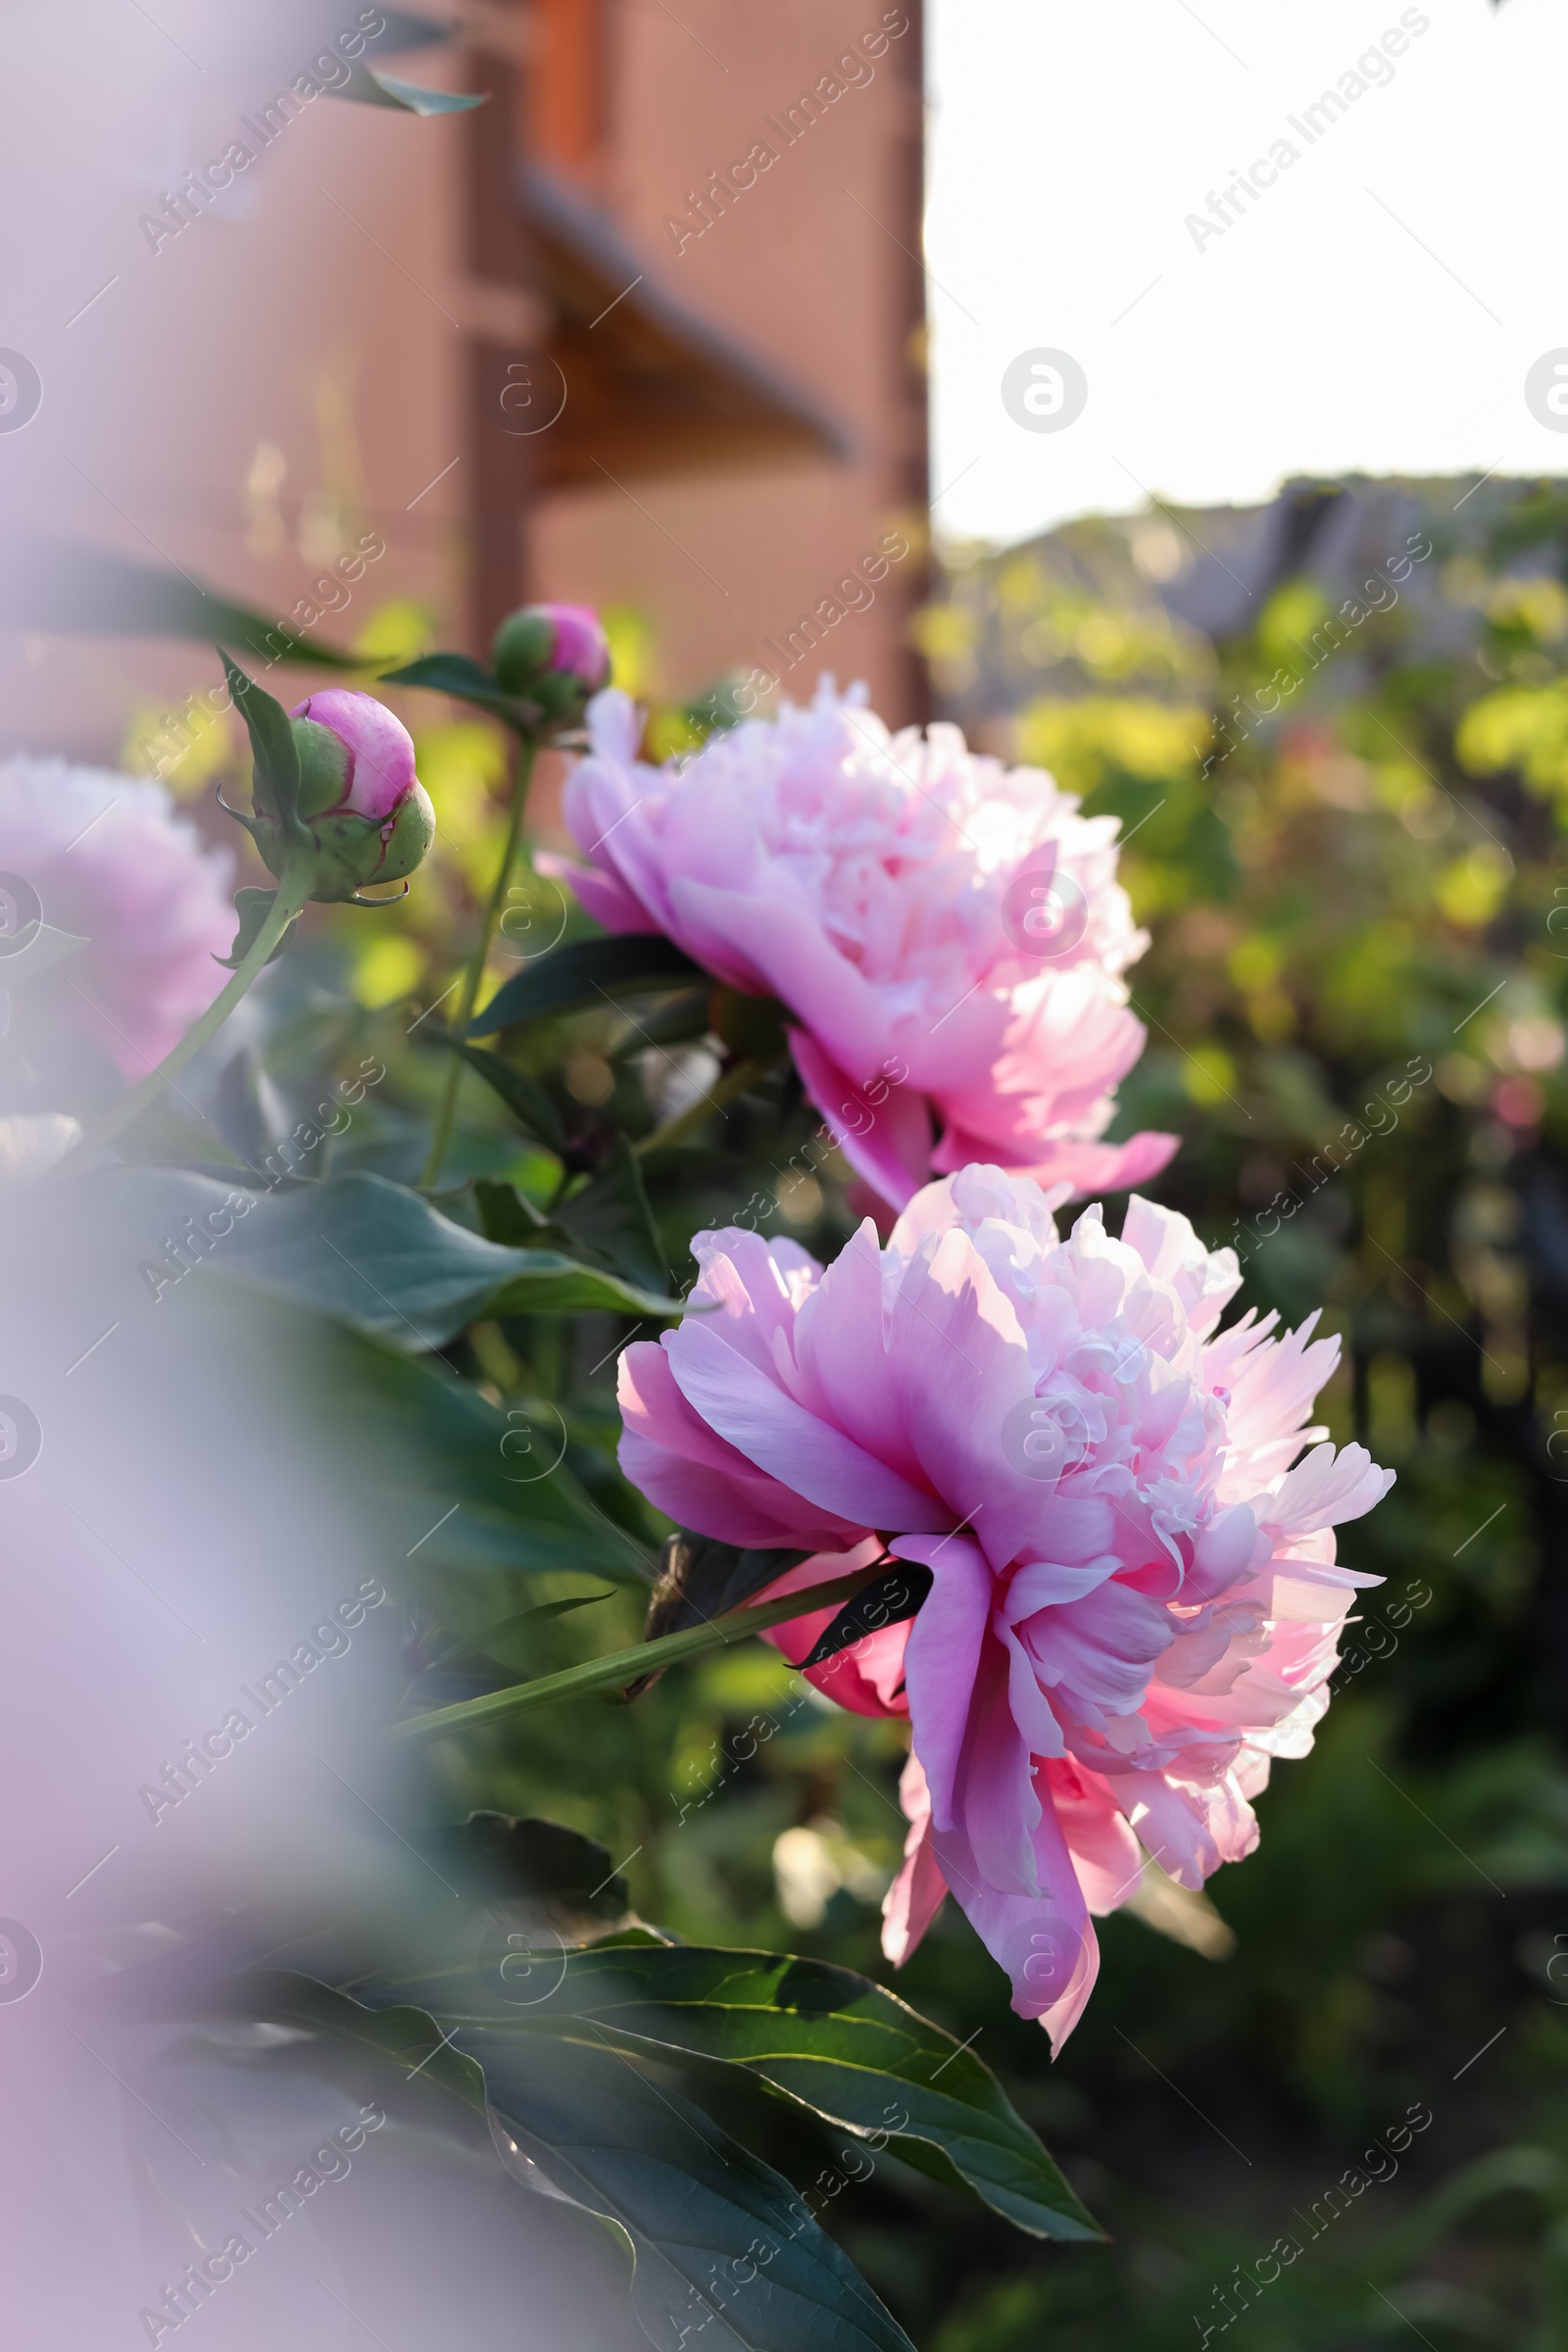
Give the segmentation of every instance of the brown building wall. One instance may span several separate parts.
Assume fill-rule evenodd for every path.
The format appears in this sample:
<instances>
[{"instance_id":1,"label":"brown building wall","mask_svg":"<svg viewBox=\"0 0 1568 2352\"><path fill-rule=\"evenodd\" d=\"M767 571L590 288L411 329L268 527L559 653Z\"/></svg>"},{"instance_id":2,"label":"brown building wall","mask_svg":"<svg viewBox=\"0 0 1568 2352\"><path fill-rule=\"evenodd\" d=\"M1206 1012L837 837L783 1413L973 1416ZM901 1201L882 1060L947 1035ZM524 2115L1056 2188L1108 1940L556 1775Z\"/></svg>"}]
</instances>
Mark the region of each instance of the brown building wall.
<instances>
[{"instance_id":1,"label":"brown building wall","mask_svg":"<svg viewBox=\"0 0 1568 2352\"><path fill-rule=\"evenodd\" d=\"M787 676L786 692L808 692L820 666L866 679L890 720L923 715L923 676L907 648L907 616L924 594L922 522L926 492L919 182L922 120L919 12L824 0L742 13L728 0L692 0L679 14L622 3L611 12L607 143L596 170L606 199L663 287L758 353L841 421L851 446L847 460L560 495L543 503L536 521L536 576L557 594L640 605L654 617L660 680L668 691L695 691L730 665L782 664L773 650L894 527L911 550L871 592L876 601L827 628L824 645ZM721 213L709 176L749 156L760 141L778 157ZM788 110L815 91L821 116L791 141ZM688 200L706 190L710 225Z\"/></svg>"},{"instance_id":2,"label":"brown building wall","mask_svg":"<svg viewBox=\"0 0 1568 2352\"><path fill-rule=\"evenodd\" d=\"M169 44L106 12L102 80L70 92L81 170L16 252L6 336L35 360L45 384L42 411L0 448L0 518L12 550L38 531L181 569L271 614L301 616L339 548L373 530L386 543L344 610L322 612L319 634L346 643L378 604L409 597L432 609L439 638L481 650L493 615L521 591L641 608L653 625L657 687L684 695L768 654L893 527L911 551L788 677L806 692L821 665L867 679L890 719L918 714L922 684L906 649L907 612L922 596L923 386L907 358L918 314L919 27L902 9L797 0L786 10L682 0L676 17L650 0L466 0L467 43L386 60L405 78L495 93L481 113L430 121L317 97L262 151L226 197L153 248L144 222L182 169L216 153L316 45L283 20L214 3L199 33L202 73ZM501 428L507 366L549 338L512 185L530 122L534 155L601 205L655 285L839 423L849 455L636 479L534 496L539 448ZM0 633L0 734L5 744L115 760L134 710L172 705L214 679L209 650L153 638L76 639L43 630ZM778 160L716 224L677 249L664 219L685 214L687 193L765 137ZM46 102L0 166L0 195L19 219L51 173L55 124ZM861 65L796 143L765 127L859 42ZM871 60L859 36L885 28L906 24Z\"/></svg>"}]
</instances>

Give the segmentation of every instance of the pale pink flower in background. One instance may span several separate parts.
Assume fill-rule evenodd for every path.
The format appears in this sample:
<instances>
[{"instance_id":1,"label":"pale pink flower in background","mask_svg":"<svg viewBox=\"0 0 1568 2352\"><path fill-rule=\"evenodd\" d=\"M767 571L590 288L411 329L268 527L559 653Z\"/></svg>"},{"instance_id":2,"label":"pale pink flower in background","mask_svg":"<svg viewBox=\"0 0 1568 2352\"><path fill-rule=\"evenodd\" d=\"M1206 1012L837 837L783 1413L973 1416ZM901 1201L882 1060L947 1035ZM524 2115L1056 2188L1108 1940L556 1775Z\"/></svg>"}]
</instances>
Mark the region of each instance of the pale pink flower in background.
<instances>
[{"instance_id":1,"label":"pale pink flower in background","mask_svg":"<svg viewBox=\"0 0 1568 2352\"><path fill-rule=\"evenodd\" d=\"M851 1710L909 1716L906 1863L885 1903L884 1950L906 1958L950 1888L1012 1982L1014 2010L1044 2020L1057 2047L1087 2001L1099 1963L1091 1918L1128 1899L1148 1854L1190 1889L1256 1843L1252 1805L1275 1757L1303 1755L1326 1705L1340 1629L1356 1587L1379 1581L1336 1566L1333 1525L1370 1510L1393 1482L1356 1444L1336 1450L1306 1419L1338 1357L1338 1340L1273 1333L1274 1316L1216 1327L1241 1279L1233 1251L1207 1252L1185 1218L1134 1196L1118 1241L1094 1205L1059 1239L1049 1199L1032 1181L977 1165L918 1193L882 1249L869 1219L825 1272L796 1244L733 1230L697 1237L699 1314L621 1356L622 1467L655 1503L685 1526L742 1546L801 1546L814 1553L769 1592L800 1589L890 1552L930 1572L930 1591L912 1621L888 1625L808 1675ZM799 1663L834 1615L826 1609L772 1637Z\"/></svg>"},{"instance_id":2,"label":"pale pink flower in background","mask_svg":"<svg viewBox=\"0 0 1568 2352\"><path fill-rule=\"evenodd\" d=\"M206 848L161 783L47 758L17 756L0 761L0 874L18 877L35 894L44 923L88 941L87 948L28 983L25 1004L46 1002L64 1020L97 1040L127 1077L140 1077L166 1054L218 993L225 976L212 958L227 954L235 932L231 857L223 850Z\"/></svg>"},{"instance_id":3,"label":"pale pink flower in background","mask_svg":"<svg viewBox=\"0 0 1568 2352\"><path fill-rule=\"evenodd\" d=\"M1177 1138L1147 1132L1117 1146L1099 1141L1114 1111L1113 1092L1146 1042L1120 975L1148 947L1116 880L1115 818L1087 818L1046 773L971 754L953 725L890 732L857 687L841 699L824 675L813 703L714 735L697 756L657 768L637 760L641 716L626 695L608 690L588 706L590 751L566 782L563 813L590 864L549 863L572 882L586 909L612 932L662 932L723 983L782 1001L792 1018L792 1052L807 1091L860 1175L897 1207L933 1174L984 1158L1085 1193L1147 1181L1170 1159Z\"/></svg>"}]
</instances>

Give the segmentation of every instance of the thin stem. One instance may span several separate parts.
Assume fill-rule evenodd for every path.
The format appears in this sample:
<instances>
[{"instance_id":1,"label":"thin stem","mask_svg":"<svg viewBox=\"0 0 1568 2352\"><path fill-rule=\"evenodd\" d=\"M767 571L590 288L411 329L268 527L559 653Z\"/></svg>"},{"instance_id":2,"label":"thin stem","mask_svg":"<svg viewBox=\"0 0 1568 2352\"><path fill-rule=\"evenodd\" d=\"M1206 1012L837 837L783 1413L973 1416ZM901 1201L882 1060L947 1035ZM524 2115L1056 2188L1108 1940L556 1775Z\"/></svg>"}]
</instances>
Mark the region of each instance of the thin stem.
<instances>
[{"instance_id":1,"label":"thin stem","mask_svg":"<svg viewBox=\"0 0 1568 2352\"><path fill-rule=\"evenodd\" d=\"M657 1128L634 1147L636 1153L641 1155L683 1140L700 1126L710 1113L726 1106L765 1075L771 1065L752 1058L743 1058L694 1102Z\"/></svg>"},{"instance_id":2,"label":"thin stem","mask_svg":"<svg viewBox=\"0 0 1568 2352\"><path fill-rule=\"evenodd\" d=\"M280 887L256 938L220 994L159 1064L77 1141L56 1165L57 1174L85 1159L111 1142L155 1101L241 1002L307 902L308 880Z\"/></svg>"},{"instance_id":3,"label":"thin stem","mask_svg":"<svg viewBox=\"0 0 1568 2352\"><path fill-rule=\"evenodd\" d=\"M454 1030L461 1037L474 1014L494 933L502 912L516 855L531 776L539 746L536 738L522 737L520 747L501 862L476 946L466 971ZM433 1136L420 1182L423 1189L432 1189L438 1184L454 1127L459 1090L466 1065L455 1053L451 1057Z\"/></svg>"},{"instance_id":4,"label":"thin stem","mask_svg":"<svg viewBox=\"0 0 1568 2352\"><path fill-rule=\"evenodd\" d=\"M732 1610L700 1626L685 1629L580 1665L406 1720L392 1727L397 1740L424 1740L482 1725L566 1697L617 1689L675 1663L735 1642L778 1625L849 1600L888 1572L886 1557L842 1577L797 1591L781 1599Z\"/></svg>"}]
</instances>

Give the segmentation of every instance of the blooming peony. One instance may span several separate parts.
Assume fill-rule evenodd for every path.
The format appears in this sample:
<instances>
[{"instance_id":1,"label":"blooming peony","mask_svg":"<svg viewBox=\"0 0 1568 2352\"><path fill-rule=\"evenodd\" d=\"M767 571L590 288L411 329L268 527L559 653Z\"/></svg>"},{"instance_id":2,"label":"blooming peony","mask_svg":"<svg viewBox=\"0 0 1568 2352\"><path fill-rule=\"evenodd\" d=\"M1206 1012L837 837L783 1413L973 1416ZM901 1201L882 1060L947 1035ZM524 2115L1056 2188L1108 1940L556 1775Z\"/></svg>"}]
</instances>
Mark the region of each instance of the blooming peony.
<instances>
[{"instance_id":1,"label":"blooming peony","mask_svg":"<svg viewBox=\"0 0 1568 2352\"><path fill-rule=\"evenodd\" d=\"M1046 773L972 755L952 725L891 734L857 688L841 700L825 675L812 705L716 736L689 762L655 768L637 760L640 716L624 694L604 692L588 708L591 751L566 783L564 813L590 865L561 865L588 911L612 931L662 931L725 984L783 1002L802 1081L858 1171L898 1207L933 1173L990 1159L1079 1192L1143 1183L1168 1161L1177 1139L1148 1132L1118 1146L1098 1141L1113 1112L1112 1089L1136 1061L1146 1039L1120 976L1148 945L1115 879L1114 818L1085 818Z\"/></svg>"},{"instance_id":2,"label":"blooming peony","mask_svg":"<svg viewBox=\"0 0 1568 2352\"><path fill-rule=\"evenodd\" d=\"M1215 1329L1240 1281L1233 1251L1207 1252L1185 1218L1134 1196L1116 1241L1094 1205L1059 1239L1048 1197L1031 1181L974 1165L918 1193L881 1250L869 1220L825 1271L796 1244L734 1230L698 1236L700 1314L621 1356L622 1467L661 1507L689 1528L742 1546L802 1546L814 1553L772 1592L809 1585L889 1552L931 1573L919 1614L870 1635L808 1675L854 1711L909 1716L912 1749L901 1788L909 1825L905 1865L885 1903L884 1950L898 1963L913 1948L950 1887L1012 1981L1014 2009L1043 2019L1057 2047L1086 2003L1099 1963L1090 1914L1111 1910L1134 1890L1145 1850L1189 1888L1256 1842L1250 1799L1267 1782L1271 1757L1307 1751L1354 1587L1377 1581L1335 1566L1334 1524L1367 1512L1393 1481L1358 1445L1337 1450L1304 1423L1339 1345L1246 1317ZM799 1663L834 1614L820 1610L784 1628L779 1642Z\"/></svg>"},{"instance_id":3,"label":"blooming peony","mask_svg":"<svg viewBox=\"0 0 1568 2352\"><path fill-rule=\"evenodd\" d=\"M8 906L17 894L8 877L17 877L35 898L45 924L88 940L86 949L25 984L24 1004L45 1003L71 1025L94 1037L128 1077L139 1077L162 1058L218 993L224 977L212 958L226 954L235 930L228 853L205 848L159 781L19 755L0 761L0 875Z\"/></svg>"}]
</instances>

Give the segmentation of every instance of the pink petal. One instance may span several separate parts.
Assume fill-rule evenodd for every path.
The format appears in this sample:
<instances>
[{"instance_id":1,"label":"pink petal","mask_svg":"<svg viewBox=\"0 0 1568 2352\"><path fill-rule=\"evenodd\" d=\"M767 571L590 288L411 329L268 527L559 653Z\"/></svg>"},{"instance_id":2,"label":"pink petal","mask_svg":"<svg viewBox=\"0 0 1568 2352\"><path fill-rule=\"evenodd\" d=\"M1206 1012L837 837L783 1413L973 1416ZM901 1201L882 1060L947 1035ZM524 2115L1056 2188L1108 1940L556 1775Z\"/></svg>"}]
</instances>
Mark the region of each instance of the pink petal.
<instances>
[{"instance_id":1,"label":"pink petal","mask_svg":"<svg viewBox=\"0 0 1568 2352\"><path fill-rule=\"evenodd\" d=\"M1297 1468L1288 1473L1274 1497L1261 1506L1262 1525L1271 1534L1287 1536L1355 1519L1373 1508L1395 1482L1395 1471L1379 1468L1365 1448L1352 1443L1337 1451L1332 1445L1318 1445Z\"/></svg>"},{"instance_id":2,"label":"pink petal","mask_svg":"<svg viewBox=\"0 0 1568 2352\"><path fill-rule=\"evenodd\" d=\"M895 1208L904 1208L930 1174L931 1121L926 1099L906 1086L890 1087L884 1102L876 1107L847 1077L812 1034L794 1026L789 1032L792 1054L808 1095L853 1167Z\"/></svg>"},{"instance_id":3,"label":"pink petal","mask_svg":"<svg viewBox=\"0 0 1568 2352\"><path fill-rule=\"evenodd\" d=\"M952 1518L943 1503L883 1465L846 1436L794 1401L766 1374L747 1362L702 1322L688 1320L664 1342L677 1385L698 1413L748 1459L822 1509L840 1516L858 1529L942 1529Z\"/></svg>"},{"instance_id":4,"label":"pink petal","mask_svg":"<svg viewBox=\"0 0 1568 2352\"><path fill-rule=\"evenodd\" d=\"M612 934L658 934L661 926L616 874L591 865L583 866L550 852L537 852L533 861L538 871L570 886L586 912Z\"/></svg>"},{"instance_id":5,"label":"pink petal","mask_svg":"<svg viewBox=\"0 0 1568 2352\"><path fill-rule=\"evenodd\" d=\"M1045 1807L1033 1839L1040 1891L1031 1895L1002 1890L981 1882L972 1850L958 1833L933 1832L935 1855L952 1891L986 1945L1012 1980L1014 2013L1040 2019L1051 2035L1054 2054L1057 2054L1088 2000L1098 1973L1099 1947L1078 1880L1054 1809Z\"/></svg>"},{"instance_id":6,"label":"pink petal","mask_svg":"<svg viewBox=\"0 0 1568 2352\"><path fill-rule=\"evenodd\" d=\"M687 1403L675 1383L664 1345L641 1341L623 1350L618 1371L618 1395L624 1425L617 1454L625 1475L677 1523L718 1540L750 1547L787 1546L837 1551L860 1539L862 1528L807 1504L793 1488L766 1476L713 1431Z\"/></svg>"},{"instance_id":7,"label":"pink petal","mask_svg":"<svg viewBox=\"0 0 1568 2352\"><path fill-rule=\"evenodd\" d=\"M946 1830L955 1824L958 1766L967 1728L973 1687L992 1607L994 1577L977 1544L965 1536L902 1536L890 1547L898 1557L922 1562L933 1571L933 1588L912 1623L904 1658L914 1751L919 1755L937 1824Z\"/></svg>"},{"instance_id":8,"label":"pink petal","mask_svg":"<svg viewBox=\"0 0 1568 2352\"><path fill-rule=\"evenodd\" d=\"M1065 1138L1045 1140L1043 1144L1020 1138L1024 1160L1014 1171L1031 1177L1044 1188L1066 1184L1075 1198L1094 1197L1147 1183L1167 1165L1179 1148L1181 1138L1156 1131L1145 1131L1118 1145ZM994 1157L998 1147L991 1139L966 1134L960 1129L949 1129L932 1154L932 1167L941 1173L953 1170L970 1160Z\"/></svg>"},{"instance_id":9,"label":"pink petal","mask_svg":"<svg viewBox=\"0 0 1568 2352\"><path fill-rule=\"evenodd\" d=\"M911 1752L900 1778L900 1802L909 1823L903 1865L884 1898L882 1949L893 1966L902 1966L919 1943L948 1891L932 1845L930 1797L918 1758Z\"/></svg>"},{"instance_id":10,"label":"pink petal","mask_svg":"<svg viewBox=\"0 0 1568 2352\"><path fill-rule=\"evenodd\" d=\"M1146 1866L1139 1841L1103 1781L1070 1763L1048 1763L1046 1773L1052 1801L1091 1914L1105 1915L1120 1906L1134 1891Z\"/></svg>"},{"instance_id":11,"label":"pink petal","mask_svg":"<svg viewBox=\"0 0 1568 2352\"><path fill-rule=\"evenodd\" d=\"M669 885L677 935L692 954L714 970L744 969L752 975L750 985L784 1002L804 1028L817 1037L840 1066L857 1070L862 1083L871 1080L892 1048L891 1023L881 1000L859 970L831 945L816 914L773 891L764 897L678 876Z\"/></svg>"},{"instance_id":12,"label":"pink petal","mask_svg":"<svg viewBox=\"0 0 1568 2352\"><path fill-rule=\"evenodd\" d=\"M874 1228L867 1218L801 1307L793 1329L800 1400L912 1484L922 1483L919 1462L892 1392L888 1374L883 1298L884 1267Z\"/></svg>"}]
</instances>

